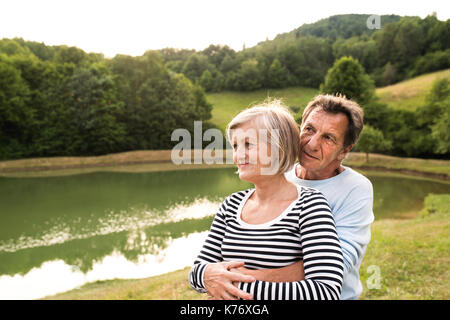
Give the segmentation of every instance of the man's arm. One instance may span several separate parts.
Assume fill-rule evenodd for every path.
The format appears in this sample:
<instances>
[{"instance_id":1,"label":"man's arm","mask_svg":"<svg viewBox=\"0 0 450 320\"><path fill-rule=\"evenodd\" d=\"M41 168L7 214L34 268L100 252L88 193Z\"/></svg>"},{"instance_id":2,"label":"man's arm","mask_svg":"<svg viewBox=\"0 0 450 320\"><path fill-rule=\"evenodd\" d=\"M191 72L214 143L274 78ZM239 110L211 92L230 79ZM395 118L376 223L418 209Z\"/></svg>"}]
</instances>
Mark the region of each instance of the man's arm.
<instances>
[{"instance_id":1,"label":"man's arm","mask_svg":"<svg viewBox=\"0 0 450 320\"><path fill-rule=\"evenodd\" d=\"M362 259L366 247L370 240L370 226L374 219L373 214L373 189L370 183L360 185L356 185L349 194L343 206L337 209L334 215L338 236L341 244L344 261L344 272L346 273L357 265Z\"/></svg>"},{"instance_id":2,"label":"man's arm","mask_svg":"<svg viewBox=\"0 0 450 320\"><path fill-rule=\"evenodd\" d=\"M288 266L280 268L254 270L243 267L244 263L242 262L233 262L228 264L229 270L227 274L222 268L222 272L217 268L219 264L213 264L210 270L210 274L205 276L205 282L211 282L207 284L209 288L208 293L211 300L228 299L235 299L235 297L252 300L254 296L238 289L238 283L243 281L237 276L240 275L249 276L245 278L245 282L252 282L256 280L272 282L292 282L304 280L304 276L303 261L300 260ZM231 284L235 288L230 288Z\"/></svg>"},{"instance_id":3,"label":"man's arm","mask_svg":"<svg viewBox=\"0 0 450 320\"><path fill-rule=\"evenodd\" d=\"M254 277L256 280L272 282L291 282L304 280L304 274L303 261L301 260L289 265L281 268L265 269L257 269L259 270L248 269L244 267L234 268L230 270L230 271Z\"/></svg>"}]
</instances>

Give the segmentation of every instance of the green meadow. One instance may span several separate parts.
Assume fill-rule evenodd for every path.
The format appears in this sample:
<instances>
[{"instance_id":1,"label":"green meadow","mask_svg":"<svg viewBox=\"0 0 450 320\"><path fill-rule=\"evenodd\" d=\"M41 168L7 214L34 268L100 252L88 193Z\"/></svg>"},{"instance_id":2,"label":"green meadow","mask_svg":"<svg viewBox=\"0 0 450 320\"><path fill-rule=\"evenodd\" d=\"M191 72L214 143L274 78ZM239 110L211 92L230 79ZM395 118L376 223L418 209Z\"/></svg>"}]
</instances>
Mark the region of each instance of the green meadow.
<instances>
[{"instance_id":1,"label":"green meadow","mask_svg":"<svg viewBox=\"0 0 450 320\"><path fill-rule=\"evenodd\" d=\"M246 108L262 102L268 98L276 98L280 99L296 114L305 107L307 103L319 93L318 89L299 87L292 87L276 90L260 90L249 92L231 92L231 91L216 93L211 93L207 94L207 100L213 105L211 122L222 130L224 130L229 121L242 110Z\"/></svg>"},{"instance_id":2,"label":"green meadow","mask_svg":"<svg viewBox=\"0 0 450 320\"><path fill-rule=\"evenodd\" d=\"M382 103L383 102L394 108L398 108L413 111L419 106L421 106L425 104L427 94L431 89L433 81L444 78L450 79L450 69L440 71L426 74L388 86L376 89L376 93Z\"/></svg>"},{"instance_id":3,"label":"green meadow","mask_svg":"<svg viewBox=\"0 0 450 320\"><path fill-rule=\"evenodd\" d=\"M208 102L213 105L211 122L223 131L227 124L237 113L246 108L261 102L268 98L276 98L280 99L295 113L297 118L301 116L301 112L310 100L320 93L318 89L302 87L290 87L290 88L266 90L258 90L250 92L236 92L228 91L216 93L206 93ZM439 79L446 78L450 79L450 69L426 74L388 86L375 89L380 102L386 103L390 108L399 109L415 110L417 107L425 104L427 94L430 90L434 80Z\"/></svg>"}]
</instances>

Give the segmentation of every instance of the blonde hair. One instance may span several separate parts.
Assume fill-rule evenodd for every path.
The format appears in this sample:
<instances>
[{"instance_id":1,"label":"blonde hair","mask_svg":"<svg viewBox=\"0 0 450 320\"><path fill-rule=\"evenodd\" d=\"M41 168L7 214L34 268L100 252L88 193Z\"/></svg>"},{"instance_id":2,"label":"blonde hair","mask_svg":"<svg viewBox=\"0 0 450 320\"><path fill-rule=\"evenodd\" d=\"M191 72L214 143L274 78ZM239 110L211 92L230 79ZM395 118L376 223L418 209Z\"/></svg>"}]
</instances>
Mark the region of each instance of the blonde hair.
<instances>
[{"instance_id":1,"label":"blonde hair","mask_svg":"<svg viewBox=\"0 0 450 320\"><path fill-rule=\"evenodd\" d=\"M268 142L275 144L279 151L279 166L276 174L280 174L289 171L297 161L300 150L300 131L298 126L288 108L280 100L274 99L267 99L262 103L258 104L242 111L236 116L231 121L227 126L226 131L227 140L231 142L232 130L236 129L246 123L252 121L258 120L262 127L268 131L270 137ZM277 129L277 135L272 134Z\"/></svg>"}]
</instances>

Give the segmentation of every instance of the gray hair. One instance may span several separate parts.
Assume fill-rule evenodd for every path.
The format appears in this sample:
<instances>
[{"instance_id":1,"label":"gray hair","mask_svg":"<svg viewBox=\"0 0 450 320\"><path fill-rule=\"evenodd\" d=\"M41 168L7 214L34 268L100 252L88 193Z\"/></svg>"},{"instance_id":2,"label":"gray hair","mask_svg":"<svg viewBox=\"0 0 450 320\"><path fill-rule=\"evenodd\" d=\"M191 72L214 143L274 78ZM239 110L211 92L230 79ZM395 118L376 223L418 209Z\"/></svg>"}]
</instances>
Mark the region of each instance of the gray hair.
<instances>
[{"instance_id":1,"label":"gray hair","mask_svg":"<svg viewBox=\"0 0 450 320\"><path fill-rule=\"evenodd\" d=\"M242 111L230 121L226 129L226 134L228 141L232 142L232 130L237 129L244 124L253 121L258 121L262 129L266 129L270 136L268 143L274 143L278 149L279 153L279 166L276 174L280 174L290 170L297 161L300 150L300 133L299 128L288 108L282 104L281 100L267 100L262 103L246 109ZM277 131L276 135L272 134Z\"/></svg>"},{"instance_id":2,"label":"gray hair","mask_svg":"<svg viewBox=\"0 0 450 320\"><path fill-rule=\"evenodd\" d=\"M336 114L340 113L345 114L348 120L348 124L344 140L344 148L356 143L362 130L364 114L363 109L355 102L346 98L345 96L341 95L334 96L332 95L317 95L313 101L309 102L302 115L302 126L314 108L320 108L327 113Z\"/></svg>"}]
</instances>

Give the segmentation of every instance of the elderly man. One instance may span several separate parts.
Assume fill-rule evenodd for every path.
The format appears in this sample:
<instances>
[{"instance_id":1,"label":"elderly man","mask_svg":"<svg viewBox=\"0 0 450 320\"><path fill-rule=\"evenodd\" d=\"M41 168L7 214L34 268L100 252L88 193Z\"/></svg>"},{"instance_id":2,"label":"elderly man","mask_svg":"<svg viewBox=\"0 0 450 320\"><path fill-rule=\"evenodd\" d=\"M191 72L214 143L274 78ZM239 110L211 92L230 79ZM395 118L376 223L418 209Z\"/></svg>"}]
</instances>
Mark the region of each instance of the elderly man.
<instances>
[{"instance_id":1,"label":"elderly man","mask_svg":"<svg viewBox=\"0 0 450 320\"><path fill-rule=\"evenodd\" d=\"M307 105L302 115L301 134L301 149L298 162L292 170L286 173L286 178L296 184L317 189L322 192L328 201L335 221L337 233L341 244L344 260L344 280L340 299L357 299L362 291L362 286L359 276L359 269L368 243L370 239L370 226L374 219L372 210L373 202L373 191L371 182L362 175L348 167L342 165L342 161L356 143L363 126L363 111L356 103L343 97L339 97L328 95L319 95ZM255 279L274 282L293 281L299 280L304 276L303 265L309 261L302 261L280 269L250 270L243 267L242 263L236 262L225 262L208 266L204 274L204 284L209 294L214 297L221 297L223 290L238 298L249 299L253 297L232 285L236 282L251 282Z\"/></svg>"}]
</instances>

